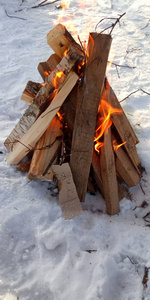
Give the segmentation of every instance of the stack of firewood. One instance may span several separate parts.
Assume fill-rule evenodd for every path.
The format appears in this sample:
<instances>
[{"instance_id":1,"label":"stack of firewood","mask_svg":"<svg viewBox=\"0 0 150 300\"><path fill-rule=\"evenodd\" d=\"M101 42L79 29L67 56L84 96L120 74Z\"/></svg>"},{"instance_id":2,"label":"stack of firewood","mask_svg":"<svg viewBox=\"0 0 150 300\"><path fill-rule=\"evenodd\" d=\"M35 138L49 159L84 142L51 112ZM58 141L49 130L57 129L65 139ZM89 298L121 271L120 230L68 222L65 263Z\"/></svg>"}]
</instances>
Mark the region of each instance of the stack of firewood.
<instances>
[{"instance_id":1,"label":"stack of firewood","mask_svg":"<svg viewBox=\"0 0 150 300\"><path fill-rule=\"evenodd\" d=\"M4 143L9 152L7 159L8 164L17 165L20 170L24 169L29 170L28 177L31 180L52 180L54 175L58 179L59 195L59 200L65 219L70 218L82 213L80 202L84 201L87 187L93 186L89 178L96 182L106 202L107 213L112 215L119 212L119 203L122 193L122 188L120 183L123 182L129 187L137 185L140 179L140 172L139 167L140 161L136 149L136 145L138 140L115 94L107 81L105 76L108 57L111 44L111 36L106 34L90 33L87 50L84 49L82 43L78 44L73 38L63 25L59 24L49 32L47 36L48 43L55 53L51 55L48 61L39 63L38 69L44 81L42 84L29 81L22 95L22 99L30 104L28 108L20 120ZM26 156L26 162L21 162Z\"/></svg>"}]
</instances>

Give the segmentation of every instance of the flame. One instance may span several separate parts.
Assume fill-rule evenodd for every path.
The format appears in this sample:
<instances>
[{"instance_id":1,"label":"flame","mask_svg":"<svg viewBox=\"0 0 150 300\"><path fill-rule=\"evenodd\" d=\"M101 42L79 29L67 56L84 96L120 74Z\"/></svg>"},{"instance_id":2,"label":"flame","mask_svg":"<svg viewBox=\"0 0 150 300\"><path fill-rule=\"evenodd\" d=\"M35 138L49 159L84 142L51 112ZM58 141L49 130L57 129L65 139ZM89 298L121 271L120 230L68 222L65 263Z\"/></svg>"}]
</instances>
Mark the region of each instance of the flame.
<instances>
[{"instance_id":1,"label":"flame","mask_svg":"<svg viewBox=\"0 0 150 300\"><path fill-rule=\"evenodd\" d=\"M51 71L44 71L44 73L47 77L48 76L51 74Z\"/></svg>"},{"instance_id":2,"label":"flame","mask_svg":"<svg viewBox=\"0 0 150 300\"><path fill-rule=\"evenodd\" d=\"M99 104L98 114L99 118L98 119L98 126L95 132L96 133L95 135L94 142L96 142L95 147L95 149L98 153L101 146L102 148L103 144L101 141L99 141L103 135L105 131L107 135L107 133L109 128L111 127L112 123L111 119L111 115L115 113L122 113L122 109L115 108L111 106L108 102L102 99L100 105Z\"/></svg>"},{"instance_id":3,"label":"flame","mask_svg":"<svg viewBox=\"0 0 150 300\"><path fill-rule=\"evenodd\" d=\"M61 71L59 72L57 72L56 75L53 80L53 85L56 90L58 86L58 81L60 83L59 79L63 77L64 78L63 74L64 75L65 74Z\"/></svg>"},{"instance_id":4,"label":"flame","mask_svg":"<svg viewBox=\"0 0 150 300\"><path fill-rule=\"evenodd\" d=\"M124 142L118 145L116 144L116 140L114 140L113 143L113 147L114 151L115 151L119 150L117 149L121 147L125 144L126 144L127 141Z\"/></svg>"},{"instance_id":5,"label":"flame","mask_svg":"<svg viewBox=\"0 0 150 300\"><path fill-rule=\"evenodd\" d=\"M58 110L57 115L60 121L63 121L63 117Z\"/></svg>"}]
</instances>

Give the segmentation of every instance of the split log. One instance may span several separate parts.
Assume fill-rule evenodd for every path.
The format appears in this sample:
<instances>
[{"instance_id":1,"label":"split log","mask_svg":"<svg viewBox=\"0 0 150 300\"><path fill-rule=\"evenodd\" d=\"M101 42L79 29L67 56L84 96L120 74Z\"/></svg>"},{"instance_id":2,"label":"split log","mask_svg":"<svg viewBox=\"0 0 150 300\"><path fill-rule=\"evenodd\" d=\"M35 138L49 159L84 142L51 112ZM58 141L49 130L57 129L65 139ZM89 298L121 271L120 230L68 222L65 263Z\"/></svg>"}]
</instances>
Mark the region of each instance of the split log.
<instances>
[{"instance_id":1,"label":"split log","mask_svg":"<svg viewBox=\"0 0 150 300\"><path fill-rule=\"evenodd\" d=\"M78 197L74 182L72 177L71 170L68 163L65 163L60 166L58 165L54 165L53 164L52 169L58 181L59 195L59 202L61 206L62 211L65 219L69 219L79 215L82 214L82 210L79 198Z\"/></svg>"},{"instance_id":2,"label":"split log","mask_svg":"<svg viewBox=\"0 0 150 300\"><path fill-rule=\"evenodd\" d=\"M34 100L33 100L32 104L28 107L24 114L19 121L15 127L5 141L4 144L8 151L12 151L15 146L15 145L29 129L33 124L38 116L40 112L40 110L38 106L36 104Z\"/></svg>"},{"instance_id":3,"label":"split log","mask_svg":"<svg viewBox=\"0 0 150 300\"><path fill-rule=\"evenodd\" d=\"M101 148L100 161L101 175L104 193L104 197L106 202L106 209L108 214L111 215L117 214L119 211L119 205L118 188L116 174L115 163L114 152L112 146L111 130L109 127L108 132L104 131L104 146Z\"/></svg>"},{"instance_id":4,"label":"split log","mask_svg":"<svg viewBox=\"0 0 150 300\"><path fill-rule=\"evenodd\" d=\"M111 43L111 35L91 33L89 38L88 49L89 54L86 68L85 73L86 82L84 82L83 87L79 90L78 102L76 110L76 114L73 133L71 155L70 164L74 180L77 190L80 201L84 201L85 195L87 190L87 186L91 163L92 159L93 143L96 124L98 107L100 98L102 92L104 81L109 51Z\"/></svg>"},{"instance_id":5,"label":"split log","mask_svg":"<svg viewBox=\"0 0 150 300\"><path fill-rule=\"evenodd\" d=\"M26 102L31 104L36 95L39 91L42 85L39 83L34 82L30 81L29 80L22 94L21 99L22 100Z\"/></svg>"},{"instance_id":6,"label":"split log","mask_svg":"<svg viewBox=\"0 0 150 300\"><path fill-rule=\"evenodd\" d=\"M28 177L31 180L43 180L43 174L47 174L46 170L50 172L50 168L52 164L57 163L58 163L58 157L55 158L55 154L60 146L61 141L62 137L62 124L60 121L56 115L43 135L39 140L36 145L32 159L29 172Z\"/></svg>"},{"instance_id":7,"label":"split log","mask_svg":"<svg viewBox=\"0 0 150 300\"><path fill-rule=\"evenodd\" d=\"M64 54L64 53L68 47L72 44L76 45L77 44L69 32L67 31L66 27L61 24L57 24L47 35L47 42L48 44L59 57L62 58Z\"/></svg>"},{"instance_id":8,"label":"split log","mask_svg":"<svg viewBox=\"0 0 150 300\"><path fill-rule=\"evenodd\" d=\"M124 146L128 155L129 156L137 171L140 175L140 172L138 168L139 163L140 165L140 160L138 156L135 144L139 141L138 140L123 110L121 114L111 114L111 116L110 117L123 143L124 142L126 141L126 143ZM105 96L103 99L108 101L111 106L117 108L122 109L122 108L115 94L107 82L107 84L106 93L104 94Z\"/></svg>"},{"instance_id":9,"label":"split log","mask_svg":"<svg viewBox=\"0 0 150 300\"><path fill-rule=\"evenodd\" d=\"M43 134L48 127L54 117L60 108L62 104L72 89L75 85L78 79L77 73L71 72L70 73L66 79L65 83L55 98L45 111L41 114L34 124L31 127L24 135L14 147L12 152L9 153L7 157L7 163L10 164L18 164L27 153L34 149L35 146L37 142Z\"/></svg>"},{"instance_id":10,"label":"split log","mask_svg":"<svg viewBox=\"0 0 150 300\"><path fill-rule=\"evenodd\" d=\"M38 93L35 98L36 103L38 107L41 107L46 104L45 103L49 102L49 95L56 89L62 85L66 77L73 68L77 62L77 65L79 62L83 60L83 53L79 50L73 46L71 45L68 50L66 54L62 59L60 63L56 66L55 70L49 75L47 81L43 87L42 87ZM61 76L59 77L56 75L60 72L61 72Z\"/></svg>"},{"instance_id":11,"label":"split log","mask_svg":"<svg viewBox=\"0 0 150 300\"><path fill-rule=\"evenodd\" d=\"M132 187L138 185L139 181L140 181L140 177L128 156L126 154L122 147L116 147L118 146L117 142L113 142L113 147L117 157L116 160L116 170L117 172L121 177L128 187Z\"/></svg>"},{"instance_id":12,"label":"split log","mask_svg":"<svg viewBox=\"0 0 150 300\"><path fill-rule=\"evenodd\" d=\"M43 62L39 63L38 68L38 70L40 74L44 81L44 82L48 80L47 79L50 74L56 67L60 62L61 59L60 58L57 54L52 54L46 62Z\"/></svg>"},{"instance_id":13,"label":"split log","mask_svg":"<svg viewBox=\"0 0 150 300\"><path fill-rule=\"evenodd\" d=\"M56 69L52 72L48 78L48 81L45 86L42 87L36 96L32 103L25 112L24 114L18 123L12 131L9 136L5 141L4 144L6 148L10 151L18 140L20 140L23 136L30 128L33 124L38 116L41 112L41 106L42 106L49 101L50 97L49 96L50 92L52 92L52 97L54 97L53 92L56 87L58 90L63 83L66 77L75 64L83 58L79 50L77 53L74 47L70 46L70 47L66 55L61 61L59 65L57 65ZM54 87L54 78L56 78L56 76L57 72L61 72L64 74L63 75L56 83L57 86Z\"/></svg>"}]
</instances>

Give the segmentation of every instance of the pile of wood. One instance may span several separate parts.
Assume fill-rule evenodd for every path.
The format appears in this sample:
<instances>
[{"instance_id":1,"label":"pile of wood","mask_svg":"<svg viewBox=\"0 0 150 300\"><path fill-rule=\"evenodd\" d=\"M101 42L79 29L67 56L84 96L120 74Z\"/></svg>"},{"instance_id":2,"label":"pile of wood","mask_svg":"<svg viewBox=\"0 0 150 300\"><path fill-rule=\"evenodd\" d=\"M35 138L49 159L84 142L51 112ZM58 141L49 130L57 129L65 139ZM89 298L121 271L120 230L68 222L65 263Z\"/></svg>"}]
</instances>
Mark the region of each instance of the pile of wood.
<instances>
[{"instance_id":1,"label":"pile of wood","mask_svg":"<svg viewBox=\"0 0 150 300\"><path fill-rule=\"evenodd\" d=\"M135 186L139 183L140 177L140 172L139 167L140 161L136 149L136 145L138 140L130 124L105 76L108 57L112 39L110 35L94 33L90 33L86 53L82 43L77 43L63 25L59 24L49 32L47 36L48 43L55 53L51 55L47 61L39 64L38 69L44 81L42 84L29 81L22 95L22 100L28 102L29 106L20 120L8 137L4 143L9 152L7 159L8 164L17 165L19 170L29 170L28 177L31 180L52 180L54 175L58 179L59 195L59 200L65 219L70 218L82 213L81 202L84 201L86 192L88 188L93 190L95 181L106 201L107 213L111 215L115 214L119 212L119 200L123 196L121 182L124 182L128 187ZM26 161L22 162L25 157Z\"/></svg>"}]
</instances>

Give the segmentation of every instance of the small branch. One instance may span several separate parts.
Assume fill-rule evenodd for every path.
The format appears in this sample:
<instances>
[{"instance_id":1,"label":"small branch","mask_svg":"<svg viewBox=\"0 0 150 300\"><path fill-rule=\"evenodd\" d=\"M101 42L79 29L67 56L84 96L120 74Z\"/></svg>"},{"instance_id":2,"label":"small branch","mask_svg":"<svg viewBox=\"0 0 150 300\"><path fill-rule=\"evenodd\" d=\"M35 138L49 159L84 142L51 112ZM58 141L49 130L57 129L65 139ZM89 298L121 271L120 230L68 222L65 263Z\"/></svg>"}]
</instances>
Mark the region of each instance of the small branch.
<instances>
[{"instance_id":1,"label":"small branch","mask_svg":"<svg viewBox=\"0 0 150 300\"><path fill-rule=\"evenodd\" d=\"M49 0L45 0L41 2L38 4L38 5L27 8L28 9L32 9L36 8L41 7L55 3L61 0L55 0L49 3L45 3ZM14 12L19 12L24 10L24 8L23 8L21 9L20 9Z\"/></svg>"},{"instance_id":2,"label":"small branch","mask_svg":"<svg viewBox=\"0 0 150 300\"><path fill-rule=\"evenodd\" d=\"M146 94L149 95L150 95L150 93L147 92L142 89L137 89L137 90L131 93L123 99L120 101L120 103L124 101L129 98L129 97L137 92L141 91Z\"/></svg>"},{"instance_id":3,"label":"small branch","mask_svg":"<svg viewBox=\"0 0 150 300\"><path fill-rule=\"evenodd\" d=\"M118 23L119 23L121 18L126 14L126 12L124 13L123 14L118 17L120 18L104 18L98 22L98 23L95 28L95 32L99 24L105 20L116 20L115 23L112 24L100 32L100 34L107 30L111 28L110 33L109 32L110 36L112 32L117 24Z\"/></svg>"},{"instance_id":4,"label":"small branch","mask_svg":"<svg viewBox=\"0 0 150 300\"><path fill-rule=\"evenodd\" d=\"M6 8L5 11L6 15L10 18L15 18L23 20L27 20L27 19L20 17L16 16L12 16L8 14Z\"/></svg>"},{"instance_id":5,"label":"small branch","mask_svg":"<svg viewBox=\"0 0 150 300\"><path fill-rule=\"evenodd\" d=\"M126 68L135 69L137 67L131 67L127 65L122 65L118 64L108 61L108 63L112 63L111 64L116 66L117 67L121 67Z\"/></svg>"},{"instance_id":6,"label":"small branch","mask_svg":"<svg viewBox=\"0 0 150 300\"><path fill-rule=\"evenodd\" d=\"M150 18L148 22L143 28L140 29L142 30L148 27L150 22Z\"/></svg>"}]
</instances>

